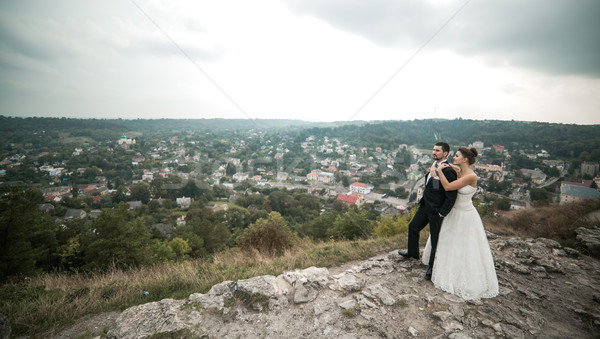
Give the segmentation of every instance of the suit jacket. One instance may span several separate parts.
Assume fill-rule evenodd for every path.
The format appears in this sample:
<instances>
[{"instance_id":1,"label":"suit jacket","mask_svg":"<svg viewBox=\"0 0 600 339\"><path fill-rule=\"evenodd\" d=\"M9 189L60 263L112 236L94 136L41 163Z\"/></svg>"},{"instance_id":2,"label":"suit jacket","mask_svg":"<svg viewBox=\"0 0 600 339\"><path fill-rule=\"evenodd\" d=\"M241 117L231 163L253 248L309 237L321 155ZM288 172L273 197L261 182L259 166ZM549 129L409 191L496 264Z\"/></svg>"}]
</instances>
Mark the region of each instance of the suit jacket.
<instances>
[{"instance_id":1,"label":"suit jacket","mask_svg":"<svg viewBox=\"0 0 600 339\"><path fill-rule=\"evenodd\" d=\"M436 190L433 183L434 179L428 181L429 175L429 171L425 177L426 184L424 192L419 205L426 205L443 216L445 216L449 213L453 206L457 197L457 191L446 191L440 181L439 186ZM449 167L442 170L448 181L451 182L457 179L456 172Z\"/></svg>"}]
</instances>

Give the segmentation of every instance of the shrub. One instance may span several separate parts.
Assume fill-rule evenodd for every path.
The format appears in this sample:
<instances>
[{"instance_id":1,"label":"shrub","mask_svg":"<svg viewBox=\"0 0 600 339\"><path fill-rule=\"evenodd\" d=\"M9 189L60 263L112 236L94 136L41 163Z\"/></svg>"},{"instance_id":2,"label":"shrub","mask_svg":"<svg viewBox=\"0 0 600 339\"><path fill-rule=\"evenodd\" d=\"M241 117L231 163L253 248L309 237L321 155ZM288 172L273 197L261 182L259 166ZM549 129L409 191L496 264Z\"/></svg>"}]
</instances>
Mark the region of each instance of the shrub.
<instances>
[{"instance_id":1,"label":"shrub","mask_svg":"<svg viewBox=\"0 0 600 339\"><path fill-rule=\"evenodd\" d=\"M262 218L258 220L243 231L241 235L237 238L237 242L240 247L248 249L253 248L263 253L274 255L281 255L284 251L292 246L296 239L296 237L289 228L284 218L277 212L271 212L266 219Z\"/></svg>"},{"instance_id":2,"label":"shrub","mask_svg":"<svg viewBox=\"0 0 600 339\"><path fill-rule=\"evenodd\" d=\"M366 239L372 234L371 226L367 218L367 214L365 210L357 210L353 209L336 216L332 232L339 238L344 238L350 240L361 238Z\"/></svg>"},{"instance_id":3,"label":"shrub","mask_svg":"<svg viewBox=\"0 0 600 339\"><path fill-rule=\"evenodd\" d=\"M374 236L380 238L385 238L400 234L406 233L408 229L408 221L405 217L400 217L395 220L389 216L382 216L376 223L373 229Z\"/></svg>"}]
</instances>

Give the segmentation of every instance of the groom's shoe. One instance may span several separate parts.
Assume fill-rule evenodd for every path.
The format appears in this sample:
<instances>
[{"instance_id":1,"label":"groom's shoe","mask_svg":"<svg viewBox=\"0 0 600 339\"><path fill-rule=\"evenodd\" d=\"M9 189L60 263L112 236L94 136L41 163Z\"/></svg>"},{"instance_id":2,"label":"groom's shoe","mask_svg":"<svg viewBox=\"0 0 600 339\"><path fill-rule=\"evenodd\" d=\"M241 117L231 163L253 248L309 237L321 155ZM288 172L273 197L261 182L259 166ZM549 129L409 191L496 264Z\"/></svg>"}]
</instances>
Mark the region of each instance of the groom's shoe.
<instances>
[{"instance_id":1,"label":"groom's shoe","mask_svg":"<svg viewBox=\"0 0 600 339\"><path fill-rule=\"evenodd\" d=\"M401 251L399 249L398 254L405 258L413 258L418 260L419 258L417 254L417 256L411 255L407 252Z\"/></svg>"},{"instance_id":2,"label":"groom's shoe","mask_svg":"<svg viewBox=\"0 0 600 339\"><path fill-rule=\"evenodd\" d=\"M432 270L431 266L429 266L425 274L424 279L428 281L432 280L431 279L432 274Z\"/></svg>"}]
</instances>

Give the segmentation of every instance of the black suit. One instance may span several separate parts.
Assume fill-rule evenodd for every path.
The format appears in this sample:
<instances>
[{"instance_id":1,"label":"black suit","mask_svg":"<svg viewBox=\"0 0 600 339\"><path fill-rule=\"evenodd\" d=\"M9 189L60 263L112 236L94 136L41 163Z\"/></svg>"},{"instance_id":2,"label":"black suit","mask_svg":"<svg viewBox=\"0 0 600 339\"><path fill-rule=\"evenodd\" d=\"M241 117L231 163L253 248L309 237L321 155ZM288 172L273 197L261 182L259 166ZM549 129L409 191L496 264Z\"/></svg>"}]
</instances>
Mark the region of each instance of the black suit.
<instances>
[{"instance_id":1,"label":"black suit","mask_svg":"<svg viewBox=\"0 0 600 339\"><path fill-rule=\"evenodd\" d=\"M457 191L445 191L441 183L438 179L433 178L429 180L429 173L425 176L426 184L422 199L419 202L419 207L415 215L409 225L408 242L408 255L413 257L418 258L419 254L419 233L428 223L430 227L431 245L431 253L429 263L429 267L433 267L438 238L443 218L439 215L445 216L449 213L453 206L457 196ZM455 171L448 167L442 170L449 182L456 180L457 176Z\"/></svg>"}]
</instances>

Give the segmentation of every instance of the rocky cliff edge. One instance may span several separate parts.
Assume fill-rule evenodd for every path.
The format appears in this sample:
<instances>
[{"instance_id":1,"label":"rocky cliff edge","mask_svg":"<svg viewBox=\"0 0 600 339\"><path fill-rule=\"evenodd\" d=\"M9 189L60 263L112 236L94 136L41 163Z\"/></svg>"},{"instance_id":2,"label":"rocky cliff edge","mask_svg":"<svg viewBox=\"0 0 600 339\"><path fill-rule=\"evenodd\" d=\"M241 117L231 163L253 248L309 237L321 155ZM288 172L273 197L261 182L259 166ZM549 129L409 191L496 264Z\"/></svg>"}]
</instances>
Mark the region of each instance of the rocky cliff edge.
<instances>
[{"instance_id":1,"label":"rocky cliff edge","mask_svg":"<svg viewBox=\"0 0 600 339\"><path fill-rule=\"evenodd\" d=\"M114 314L107 337L112 338L143 338L162 333L170 333L175 337L236 338L411 338L595 338L600 332L600 262L573 249L564 247L552 240L542 238L534 239L506 238L487 233L494 256L500 287L500 296L478 301L467 301L435 288L432 283L423 279L426 267L416 260L400 258L395 251L363 261L329 269L312 267L306 269L286 272L278 276L265 275L238 281L226 281L214 286L206 294L194 293L185 300L166 299L129 308L119 314Z\"/></svg>"}]
</instances>

